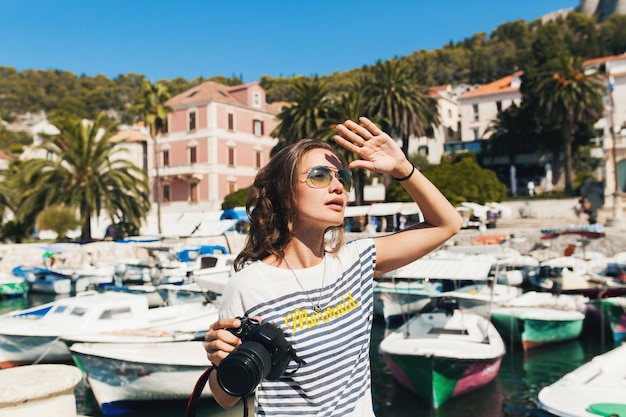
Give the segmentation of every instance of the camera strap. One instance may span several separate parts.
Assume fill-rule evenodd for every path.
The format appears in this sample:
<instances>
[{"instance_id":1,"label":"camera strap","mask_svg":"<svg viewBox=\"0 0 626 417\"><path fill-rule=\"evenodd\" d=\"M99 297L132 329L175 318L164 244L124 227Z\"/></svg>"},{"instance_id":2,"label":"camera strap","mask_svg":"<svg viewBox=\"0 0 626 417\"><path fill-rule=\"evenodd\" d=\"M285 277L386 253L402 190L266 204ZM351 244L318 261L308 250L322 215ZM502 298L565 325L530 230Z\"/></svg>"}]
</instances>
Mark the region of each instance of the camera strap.
<instances>
[{"instance_id":1,"label":"camera strap","mask_svg":"<svg viewBox=\"0 0 626 417\"><path fill-rule=\"evenodd\" d=\"M187 404L186 417L196 417L197 413L198 406L200 399L202 393L208 381L209 377L211 373L215 368L214 366L210 366L202 373L200 377L197 381L190 397ZM243 417L248 417L248 408L247 395L242 397L244 409Z\"/></svg>"}]
</instances>

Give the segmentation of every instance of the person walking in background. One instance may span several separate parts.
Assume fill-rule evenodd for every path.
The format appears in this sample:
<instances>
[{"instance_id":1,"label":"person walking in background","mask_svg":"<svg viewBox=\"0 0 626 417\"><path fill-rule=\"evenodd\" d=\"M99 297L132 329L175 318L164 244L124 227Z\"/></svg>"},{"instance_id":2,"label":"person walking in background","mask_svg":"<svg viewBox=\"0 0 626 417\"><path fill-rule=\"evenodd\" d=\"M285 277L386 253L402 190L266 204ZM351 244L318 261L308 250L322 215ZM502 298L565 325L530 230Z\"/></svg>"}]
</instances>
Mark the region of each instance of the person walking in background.
<instances>
[{"instance_id":1,"label":"person walking in background","mask_svg":"<svg viewBox=\"0 0 626 417\"><path fill-rule=\"evenodd\" d=\"M439 191L405 156L395 141L367 118L361 117L359 123L349 120L337 126L338 134L334 136L335 143L360 157L347 166L340 153L327 143L313 139L304 139L279 151L258 173L251 188L246 207L250 222L250 229L245 245L235 261L235 273L228 281L220 303L219 318L205 335L207 357L218 370L209 375L209 384L215 400L224 408L231 408L240 398L229 395L218 381L219 366L240 344L241 340L229 330L240 326L244 315L278 325L302 363L292 361L281 378L261 381L255 391L255 415L272 416L373 416L369 356L373 309L373 278L417 260L441 245L461 229L462 219L454 208ZM424 222L394 233L345 242L343 220L353 180L347 168L368 170L374 173L388 174L401 183L422 210Z\"/></svg>"},{"instance_id":2,"label":"person walking in background","mask_svg":"<svg viewBox=\"0 0 626 417\"><path fill-rule=\"evenodd\" d=\"M535 195L535 185L533 181L531 180L527 183L528 195L532 197L533 196Z\"/></svg>"}]
</instances>

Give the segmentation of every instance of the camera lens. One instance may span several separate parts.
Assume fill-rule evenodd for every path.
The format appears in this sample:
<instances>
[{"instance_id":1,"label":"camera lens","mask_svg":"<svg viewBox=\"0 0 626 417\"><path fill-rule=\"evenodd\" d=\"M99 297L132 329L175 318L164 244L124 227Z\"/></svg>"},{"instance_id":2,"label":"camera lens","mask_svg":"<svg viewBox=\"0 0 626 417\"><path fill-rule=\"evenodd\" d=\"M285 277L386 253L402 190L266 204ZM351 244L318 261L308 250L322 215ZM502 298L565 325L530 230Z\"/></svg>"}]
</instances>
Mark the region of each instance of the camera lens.
<instances>
[{"instance_id":1,"label":"camera lens","mask_svg":"<svg viewBox=\"0 0 626 417\"><path fill-rule=\"evenodd\" d=\"M242 344L222 361L217 369L217 379L219 384L224 391L233 396L246 396L253 392L262 379L267 376L272 367L272 361L270 355L264 346L257 342L251 341L247 341Z\"/></svg>"}]
</instances>

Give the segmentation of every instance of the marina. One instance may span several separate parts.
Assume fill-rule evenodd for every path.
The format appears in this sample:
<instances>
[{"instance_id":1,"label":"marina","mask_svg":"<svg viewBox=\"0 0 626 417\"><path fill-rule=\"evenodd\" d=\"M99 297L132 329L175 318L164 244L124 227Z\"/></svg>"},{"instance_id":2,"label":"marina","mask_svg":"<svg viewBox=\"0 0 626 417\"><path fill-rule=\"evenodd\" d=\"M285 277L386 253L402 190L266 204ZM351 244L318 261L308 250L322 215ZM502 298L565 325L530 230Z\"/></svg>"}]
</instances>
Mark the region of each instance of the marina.
<instances>
[{"instance_id":1,"label":"marina","mask_svg":"<svg viewBox=\"0 0 626 417\"><path fill-rule=\"evenodd\" d=\"M580 337L571 341L537 348L525 353L521 346L512 346L508 344L497 377L485 386L467 394L446 402L437 409L432 409L427 402L417 399L415 394L407 390L394 381L382 356L378 352L378 347L385 334L385 324L383 320L375 320L372 336L372 377L374 406L377 417L412 417L419 416L442 417L462 417L473 416L496 417L504 416L513 417L535 416L548 417L552 415L538 407L537 398L539 391L590 360L597 355L607 352L614 347L613 341L597 322L587 321ZM173 415L184 415L187 404L185 400L165 401L156 400L140 404L139 409L125 413L125 417L169 417ZM104 417L92 393L84 380L76 386L75 391L78 415L96 417ZM231 410L223 410L210 398L200 400L197 417L238 417L243 415L243 407L239 404ZM17 308L19 303L0 301L0 311L5 312L7 308ZM41 302L41 298L36 298L35 302Z\"/></svg>"},{"instance_id":2,"label":"marina","mask_svg":"<svg viewBox=\"0 0 626 417\"><path fill-rule=\"evenodd\" d=\"M374 320L370 353L372 361L372 388L375 414L380 417L437 416L445 417L478 416L492 417L503 416L521 417L530 415L548 417L553 415L542 409L538 401L539 392L580 367L591 362L594 357L608 352L616 347L614 327L606 321L609 316L607 308L596 302L585 316L580 334L571 340L526 349L514 340L503 336L506 351L499 361L499 368L495 377L481 386L450 399L434 407L398 382L392 374L388 364L379 349L382 340L401 325L398 321L385 321L382 315ZM524 253L531 253L532 245L541 239L541 230L546 223L556 227L569 227L571 218L553 219L535 219L503 219L497 233L508 237L497 245L508 245L505 252L515 248ZM133 417L184 415L187 405L184 395L177 394L176 399L137 401L121 415ZM87 379L83 378L74 389L77 413L82 416L105 417ZM33 292L24 297L7 298L0 300L0 314L45 304L66 296ZM590 242L584 247L589 253L600 251L613 254L626 246L620 229L606 227L606 240ZM243 407L240 403L232 409L224 410L207 395L200 400L197 416L235 417L243 415ZM176 353L176 343L181 343L181 355L188 343L185 338L174 339L161 335L127 335L127 339L143 343L152 341L164 343L163 348ZM457 250L471 244L481 233L477 230L463 230L455 237ZM560 252L568 244L555 242L549 249ZM100 343L115 341L115 336L100 337ZM15 246L9 250L14 254L19 252ZM220 290L216 280L213 289ZM541 206L536 206L537 213L541 211ZM157 393L149 398L160 398Z\"/></svg>"}]
</instances>

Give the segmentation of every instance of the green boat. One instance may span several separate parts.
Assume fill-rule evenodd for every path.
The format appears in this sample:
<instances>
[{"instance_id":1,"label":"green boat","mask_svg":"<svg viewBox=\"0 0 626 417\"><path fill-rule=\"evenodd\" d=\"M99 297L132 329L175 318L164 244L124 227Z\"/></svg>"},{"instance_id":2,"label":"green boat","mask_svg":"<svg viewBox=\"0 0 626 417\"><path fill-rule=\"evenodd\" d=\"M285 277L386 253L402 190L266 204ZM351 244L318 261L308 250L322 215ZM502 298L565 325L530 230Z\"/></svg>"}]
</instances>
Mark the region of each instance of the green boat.
<instances>
[{"instance_id":1,"label":"green boat","mask_svg":"<svg viewBox=\"0 0 626 417\"><path fill-rule=\"evenodd\" d=\"M6 274L0 274L0 299L5 298L11 298L20 297L25 295L27 290L26 284L23 278L11 276Z\"/></svg>"},{"instance_id":2,"label":"green boat","mask_svg":"<svg viewBox=\"0 0 626 417\"><path fill-rule=\"evenodd\" d=\"M379 348L395 380L404 387L414 392L436 409L449 400L477 389L492 381L497 375L506 349L503 340L493 325L485 317L455 309L453 312L441 312L425 313L415 316L383 339Z\"/></svg>"},{"instance_id":3,"label":"green boat","mask_svg":"<svg viewBox=\"0 0 626 417\"><path fill-rule=\"evenodd\" d=\"M618 346L624 341L626 341L626 297L611 297L599 300L602 306L601 311L603 315L607 320L610 326L614 343Z\"/></svg>"},{"instance_id":4,"label":"green boat","mask_svg":"<svg viewBox=\"0 0 626 417\"><path fill-rule=\"evenodd\" d=\"M529 292L503 305L495 307L491 310L491 320L502 336L511 342L522 345L523 349L527 350L548 344L557 343L577 339L582 332L585 315L576 308L574 304L559 301L561 297L570 297L561 295L557 296L547 293L537 293Z\"/></svg>"}]
</instances>

